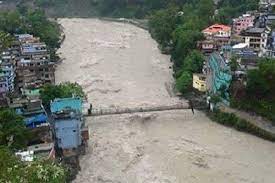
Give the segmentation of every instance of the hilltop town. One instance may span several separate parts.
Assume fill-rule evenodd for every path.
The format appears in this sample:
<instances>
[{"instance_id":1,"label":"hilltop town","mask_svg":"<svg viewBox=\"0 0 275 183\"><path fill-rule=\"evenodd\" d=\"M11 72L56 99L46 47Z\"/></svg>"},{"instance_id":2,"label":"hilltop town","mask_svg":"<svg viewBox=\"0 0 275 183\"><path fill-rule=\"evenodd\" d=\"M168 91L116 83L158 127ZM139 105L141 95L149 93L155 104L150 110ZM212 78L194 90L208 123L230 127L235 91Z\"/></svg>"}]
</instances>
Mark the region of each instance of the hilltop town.
<instances>
[{"instance_id":1,"label":"hilltop town","mask_svg":"<svg viewBox=\"0 0 275 183\"><path fill-rule=\"evenodd\" d=\"M263 86L259 86L259 82L254 80L261 80L261 78L252 78L255 73L260 74L265 67L273 71L274 67L275 50L274 43L274 14L272 13L275 3L272 1L261 1L259 4L259 11L250 11L236 18L232 19L232 25L218 24L214 24L202 30L204 39L197 42L197 48L205 55L207 59L200 74L193 73L193 87L202 92L207 92L209 97L208 100L212 97L220 97L221 105L228 106L232 106L243 110L252 111L267 118L271 121L274 121L274 105L271 98L272 90L263 91ZM265 109L261 109L264 104L270 106ZM267 83L272 81L266 78L263 78ZM272 76L272 71L264 74Z\"/></svg>"},{"instance_id":2,"label":"hilltop town","mask_svg":"<svg viewBox=\"0 0 275 183\"><path fill-rule=\"evenodd\" d=\"M88 130L85 126L85 121L83 117L83 105L84 99L73 95L69 98L56 98L47 105L42 102L40 89L44 86L55 84L55 70L57 63L52 61L49 52L45 43L41 42L39 38L29 34L16 34L14 40L9 48L2 52L1 57L1 80L0 84L1 102L1 107L7 107L24 118L24 124L28 130L34 137L27 142L28 146L14 154L20 157L22 161L32 161L37 158L47 159L61 157L64 159L69 158L68 162L77 170L78 164L78 156L85 152L85 148L89 137Z\"/></svg>"}]
</instances>

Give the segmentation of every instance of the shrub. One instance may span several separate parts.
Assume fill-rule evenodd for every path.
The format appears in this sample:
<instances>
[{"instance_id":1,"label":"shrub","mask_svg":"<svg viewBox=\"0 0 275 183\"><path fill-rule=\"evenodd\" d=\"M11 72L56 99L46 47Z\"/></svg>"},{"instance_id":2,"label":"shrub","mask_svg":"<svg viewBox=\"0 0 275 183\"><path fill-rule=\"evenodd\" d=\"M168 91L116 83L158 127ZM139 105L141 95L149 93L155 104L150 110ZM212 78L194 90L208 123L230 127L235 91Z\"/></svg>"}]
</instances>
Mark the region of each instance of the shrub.
<instances>
[{"instance_id":1,"label":"shrub","mask_svg":"<svg viewBox=\"0 0 275 183\"><path fill-rule=\"evenodd\" d=\"M50 101L55 99L56 98L65 98L74 96L81 97L85 97L85 94L82 88L79 84L75 83L71 83L67 82L68 83L62 83L58 85L54 85L48 84L43 86L40 91L41 98L44 104L47 106L50 104Z\"/></svg>"},{"instance_id":2,"label":"shrub","mask_svg":"<svg viewBox=\"0 0 275 183\"><path fill-rule=\"evenodd\" d=\"M265 130L246 120L238 118L235 114L231 113L225 113L218 110L216 110L216 111L208 113L210 119L216 122L224 125L227 126L235 128L237 130L249 133L262 138L270 141L275 142L275 134L272 133Z\"/></svg>"},{"instance_id":3,"label":"shrub","mask_svg":"<svg viewBox=\"0 0 275 183\"><path fill-rule=\"evenodd\" d=\"M179 92L184 93L190 91L190 90L192 87L192 76L189 72L185 71L184 71L180 77L176 80L176 88Z\"/></svg>"}]
</instances>

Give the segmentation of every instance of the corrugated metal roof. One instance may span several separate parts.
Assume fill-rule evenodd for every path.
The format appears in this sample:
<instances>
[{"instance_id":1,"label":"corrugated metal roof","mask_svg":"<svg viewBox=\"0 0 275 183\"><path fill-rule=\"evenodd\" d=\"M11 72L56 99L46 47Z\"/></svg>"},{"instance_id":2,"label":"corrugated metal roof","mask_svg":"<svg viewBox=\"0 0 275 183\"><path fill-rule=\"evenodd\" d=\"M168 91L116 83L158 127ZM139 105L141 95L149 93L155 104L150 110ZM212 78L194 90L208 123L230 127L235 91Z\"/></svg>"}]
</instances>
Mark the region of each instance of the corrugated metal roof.
<instances>
[{"instance_id":1,"label":"corrugated metal roof","mask_svg":"<svg viewBox=\"0 0 275 183\"><path fill-rule=\"evenodd\" d=\"M39 125L44 124L42 123L47 123L47 116L44 114L38 114L40 115L35 115L31 117L24 119L24 121L26 126L31 128L35 128Z\"/></svg>"}]
</instances>

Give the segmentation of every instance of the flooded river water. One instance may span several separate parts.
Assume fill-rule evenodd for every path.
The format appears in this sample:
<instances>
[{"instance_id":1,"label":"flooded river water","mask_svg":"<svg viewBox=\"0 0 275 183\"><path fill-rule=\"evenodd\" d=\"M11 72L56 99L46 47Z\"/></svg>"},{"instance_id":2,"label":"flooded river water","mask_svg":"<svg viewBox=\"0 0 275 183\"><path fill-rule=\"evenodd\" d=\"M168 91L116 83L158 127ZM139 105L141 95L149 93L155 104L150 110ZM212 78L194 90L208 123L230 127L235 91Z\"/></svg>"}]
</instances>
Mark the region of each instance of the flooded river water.
<instances>
[{"instance_id":1,"label":"flooded river water","mask_svg":"<svg viewBox=\"0 0 275 183\"><path fill-rule=\"evenodd\" d=\"M97 117L87 118L90 134L89 148L86 155L81 159L81 171L74 182L79 183L246 183L273 183L275 171L275 144L253 136L230 129L212 122L201 112L196 111L194 116L191 111L181 110L183 111L172 111L125 115ZM170 61L168 56L160 54L157 45L146 31L128 24L101 21L96 19L60 19L59 22L63 25L66 36L64 43L59 51L64 60L57 68L56 77L57 82L71 81L80 83L88 95L88 99L96 108L133 107L169 105L185 102L171 96L168 87L173 81Z\"/></svg>"}]
</instances>

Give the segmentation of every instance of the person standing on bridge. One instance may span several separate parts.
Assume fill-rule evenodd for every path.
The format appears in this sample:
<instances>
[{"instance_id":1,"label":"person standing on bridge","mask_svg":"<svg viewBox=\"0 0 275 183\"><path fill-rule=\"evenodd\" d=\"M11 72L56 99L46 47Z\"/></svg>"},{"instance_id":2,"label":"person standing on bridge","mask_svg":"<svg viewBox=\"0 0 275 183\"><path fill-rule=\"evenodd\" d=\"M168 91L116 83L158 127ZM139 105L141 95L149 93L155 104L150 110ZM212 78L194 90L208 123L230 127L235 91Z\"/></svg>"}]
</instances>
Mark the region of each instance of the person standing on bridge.
<instances>
[{"instance_id":1,"label":"person standing on bridge","mask_svg":"<svg viewBox=\"0 0 275 183\"><path fill-rule=\"evenodd\" d=\"M194 116L194 108L193 103L190 99L189 101L189 106L191 109Z\"/></svg>"}]
</instances>

